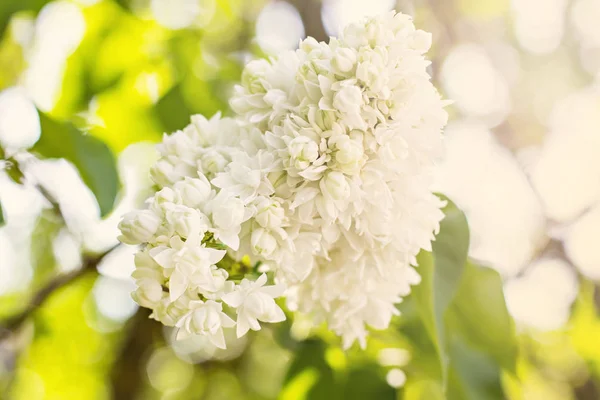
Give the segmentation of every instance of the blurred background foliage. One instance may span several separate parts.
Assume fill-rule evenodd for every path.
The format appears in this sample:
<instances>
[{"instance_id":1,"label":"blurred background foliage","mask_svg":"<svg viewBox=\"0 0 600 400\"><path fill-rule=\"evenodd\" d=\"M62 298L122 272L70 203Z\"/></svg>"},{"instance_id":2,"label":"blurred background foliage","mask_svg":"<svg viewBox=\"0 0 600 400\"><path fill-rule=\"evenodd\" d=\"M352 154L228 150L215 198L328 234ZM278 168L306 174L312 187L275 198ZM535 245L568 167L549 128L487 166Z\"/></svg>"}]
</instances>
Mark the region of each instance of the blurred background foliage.
<instances>
[{"instance_id":1,"label":"blurred background foliage","mask_svg":"<svg viewBox=\"0 0 600 400\"><path fill-rule=\"evenodd\" d=\"M39 118L42 135L30 153L10 154L0 147L0 399L274 399L539 400L600 399L599 255L594 249L600 232L600 97L595 80L600 64L600 0L276 0L2 0L0 7L0 126L14 114L26 121ZM439 191L451 197L466 215L450 202L433 252L419 254L422 283L399 307L401 314L387 331L373 331L365 351L355 348L342 352L338 339L323 326L312 327L306 316L290 316L287 321L236 341L232 331L228 351L218 350L199 337L176 342L172 332L154 321L129 298L133 248L116 244L116 225L123 213L140 205L152 189L146 173L155 156L153 146L163 134L184 127L192 114L229 113L227 101L246 61L291 49L307 34L323 41L350 20L395 8L414 16L418 26L434 33L431 74L444 96L454 99L447 136L448 158L440 170ZM36 105L32 115L26 104Z\"/></svg>"}]
</instances>

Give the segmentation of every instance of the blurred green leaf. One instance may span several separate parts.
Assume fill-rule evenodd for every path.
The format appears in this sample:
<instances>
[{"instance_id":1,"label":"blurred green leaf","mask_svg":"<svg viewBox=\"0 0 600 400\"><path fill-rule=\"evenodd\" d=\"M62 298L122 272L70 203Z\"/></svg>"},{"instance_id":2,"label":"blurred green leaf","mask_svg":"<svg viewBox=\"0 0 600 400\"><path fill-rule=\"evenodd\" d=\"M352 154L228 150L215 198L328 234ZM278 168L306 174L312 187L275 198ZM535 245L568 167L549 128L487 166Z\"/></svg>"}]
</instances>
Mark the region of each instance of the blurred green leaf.
<instances>
[{"instance_id":1,"label":"blurred green leaf","mask_svg":"<svg viewBox=\"0 0 600 400\"><path fill-rule=\"evenodd\" d=\"M287 314L285 320L279 323L272 326L273 334L273 338L277 343L280 346L285 349L292 351L296 351L301 343L293 338L291 334L292 320L293 316L291 314ZM285 310L285 307L282 303L281 305Z\"/></svg>"},{"instance_id":2,"label":"blurred green leaf","mask_svg":"<svg viewBox=\"0 0 600 400\"><path fill-rule=\"evenodd\" d=\"M443 393L441 386L436 381L428 380L416 380L418 381L409 382L404 389L402 399L405 400L447 400Z\"/></svg>"},{"instance_id":3,"label":"blurred green leaf","mask_svg":"<svg viewBox=\"0 0 600 400\"><path fill-rule=\"evenodd\" d=\"M465 268L462 281L448 317L448 324L453 333L459 334L470 346L490 356L503 368L510 372L514 372L518 353L514 324L506 306L501 278L495 270L468 263Z\"/></svg>"},{"instance_id":4,"label":"blurred green leaf","mask_svg":"<svg viewBox=\"0 0 600 400\"><path fill-rule=\"evenodd\" d=\"M4 34L4 30L5 30L10 19L13 14L19 11L32 11L36 13L42 8L45 4L50 2L50 0L3 0L0 3L0 36Z\"/></svg>"},{"instance_id":5,"label":"blurred green leaf","mask_svg":"<svg viewBox=\"0 0 600 400\"><path fill-rule=\"evenodd\" d=\"M600 337L600 324L598 300L596 300L600 289L594 282L584 279L580 281L580 289L578 297L574 305L569 335L578 354L585 360L589 367L591 373L600 378L600 349L597 338Z\"/></svg>"},{"instance_id":6,"label":"blurred green leaf","mask_svg":"<svg viewBox=\"0 0 600 400\"><path fill-rule=\"evenodd\" d=\"M56 121L41 113L40 118L42 130L41 138L32 150L47 158L63 158L73 163L79 171L83 181L94 194L98 202L102 216L107 215L113 208L119 189L119 179L114 156L107 146L100 140L92 136L83 134L71 124Z\"/></svg>"},{"instance_id":7,"label":"blurred green leaf","mask_svg":"<svg viewBox=\"0 0 600 400\"><path fill-rule=\"evenodd\" d=\"M119 5L124 9L128 11L131 11L131 6L129 1L125 0L115 0L115 3Z\"/></svg>"},{"instance_id":8,"label":"blurred green leaf","mask_svg":"<svg viewBox=\"0 0 600 400\"><path fill-rule=\"evenodd\" d=\"M295 354L295 358L288 370L280 400L326 400L362 400L366 399L393 400L397 398L396 390L388 385L381 371L381 367L369 361L361 360L355 360L349 368L343 367L333 368L327 355L328 351L326 343L320 340L312 339L300 343Z\"/></svg>"},{"instance_id":9,"label":"blurred green leaf","mask_svg":"<svg viewBox=\"0 0 600 400\"><path fill-rule=\"evenodd\" d=\"M449 376L447 394L447 400L502 400L505 398L501 384L500 377L500 369L492 358L471 348L459 339L455 338L450 345L450 357L452 361L449 371Z\"/></svg>"},{"instance_id":10,"label":"blurred green leaf","mask_svg":"<svg viewBox=\"0 0 600 400\"><path fill-rule=\"evenodd\" d=\"M343 391L342 399L347 400L362 400L367 399L388 400L392 400L396 399L396 390L389 385L384 378L377 373L379 367L374 364L369 364L356 369L351 370L346 377L346 384Z\"/></svg>"},{"instance_id":11,"label":"blurred green leaf","mask_svg":"<svg viewBox=\"0 0 600 400\"><path fill-rule=\"evenodd\" d=\"M3 211L1 201L0 203L0 226L4 225L5 221Z\"/></svg>"},{"instance_id":12,"label":"blurred green leaf","mask_svg":"<svg viewBox=\"0 0 600 400\"><path fill-rule=\"evenodd\" d=\"M20 290L3 294L0 297L0 322L13 317L18 313L22 311L26 305L29 299L29 294L24 291Z\"/></svg>"},{"instance_id":13,"label":"blurred green leaf","mask_svg":"<svg viewBox=\"0 0 600 400\"><path fill-rule=\"evenodd\" d=\"M500 378L500 368L513 372L515 368L517 349L513 322L508 313L504 299L501 278L494 270L477 266L467 262L469 239L468 226L464 214L450 202L444 210L446 216L442 223L431 253L419 253L419 270L424 281L414 289L413 298L418 308L426 330L435 346L441 369L441 386L450 400L489 399L504 399ZM430 378L437 379L435 373L430 373Z\"/></svg>"},{"instance_id":14,"label":"blurred green leaf","mask_svg":"<svg viewBox=\"0 0 600 400\"><path fill-rule=\"evenodd\" d=\"M39 217L32 234L31 247L31 263L34 270L34 287L46 284L54 273L56 265L56 261L53 250L53 242L62 225L62 220L56 214L54 210L44 210Z\"/></svg>"},{"instance_id":15,"label":"blurred green leaf","mask_svg":"<svg viewBox=\"0 0 600 400\"><path fill-rule=\"evenodd\" d=\"M171 89L166 95L162 97L156 105L156 111L165 132L173 132L186 126L190 121L190 116L193 112L189 108L181 92L179 85Z\"/></svg>"},{"instance_id":16,"label":"blurred green leaf","mask_svg":"<svg viewBox=\"0 0 600 400\"><path fill-rule=\"evenodd\" d=\"M297 400L301 399L312 400L332 400L340 397L337 391L334 373L333 369L328 364L325 358L326 344L319 340L308 340L301 343L284 381L284 389L280 398L282 400Z\"/></svg>"},{"instance_id":17,"label":"blurred green leaf","mask_svg":"<svg viewBox=\"0 0 600 400\"><path fill-rule=\"evenodd\" d=\"M50 399L109 399L108 379L111 366L117 353L117 347L119 343L119 331L108 333L93 329L97 322L94 318L95 303L90 295L98 273L92 271L55 291L33 315L35 333L27 349L16 360L16 374L8 393L2 393L7 398L15 400Z\"/></svg>"},{"instance_id":18,"label":"blurred green leaf","mask_svg":"<svg viewBox=\"0 0 600 400\"><path fill-rule=\"evenodd\" d=\"M427 331L435 346L439 357L442 375L442 381L446 382L449 359L447 352L447 335L445 329L445 315L456 294L467 258L469 243L469 232L465 215L448 199L448 204L444 209L445 217L440 225L440 231L433 243L432 253L422 252L418 255L419 271L422 278L422 283L414 288L412 296L414 298Z\"/></svg>"}]
</instances>

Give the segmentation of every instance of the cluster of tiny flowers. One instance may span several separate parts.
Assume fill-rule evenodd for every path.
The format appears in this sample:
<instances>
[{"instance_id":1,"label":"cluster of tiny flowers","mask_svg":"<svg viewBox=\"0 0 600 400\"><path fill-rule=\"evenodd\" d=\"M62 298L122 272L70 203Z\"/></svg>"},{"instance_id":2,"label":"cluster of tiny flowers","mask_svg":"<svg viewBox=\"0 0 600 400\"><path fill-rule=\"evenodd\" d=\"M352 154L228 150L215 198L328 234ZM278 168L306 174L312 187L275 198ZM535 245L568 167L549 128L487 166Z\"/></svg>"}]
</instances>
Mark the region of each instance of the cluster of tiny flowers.
<instances>
[{"instance_id":1,"label":"cluster of tiny flowers","mask_svg":"<svg viewBox=\"0 0 600 400\"><path fill-rule=\"evenodd\" d=\"M401 300L420 279L414 268L419 250L429 250L442 217L443 202L431 192L433 165L442 153L442 129L447 119L445 104L430 81L424 56L430 45L430 35L415 28L409 16L390 13L347 26L340 38L322 44L311 38L304 40L297 51L285 53L275 59L254 61L248 64L231 101L236 119L192 117L192 125L165 138L160 147L161 157L151 172L154 180L162 188L149 203L149 208L126 216L121 225L122 242L145 245L136 258L136 301L154 310L153 316L167 325L180 327L178 335L206 334L218 345L223 345L222 328L237 325L238 336L260 328L259 322L280 322L285 316L273 299L285 292L289 309L312 315L317 323L325 321L347 347L357 340L364 347L368 328L386 329ZM276 285L267 287L265 274L254 282L244 279L238 284L230 278L223 257L236 261L246 258L274 274Z\"/></svg>"}]
</instances>

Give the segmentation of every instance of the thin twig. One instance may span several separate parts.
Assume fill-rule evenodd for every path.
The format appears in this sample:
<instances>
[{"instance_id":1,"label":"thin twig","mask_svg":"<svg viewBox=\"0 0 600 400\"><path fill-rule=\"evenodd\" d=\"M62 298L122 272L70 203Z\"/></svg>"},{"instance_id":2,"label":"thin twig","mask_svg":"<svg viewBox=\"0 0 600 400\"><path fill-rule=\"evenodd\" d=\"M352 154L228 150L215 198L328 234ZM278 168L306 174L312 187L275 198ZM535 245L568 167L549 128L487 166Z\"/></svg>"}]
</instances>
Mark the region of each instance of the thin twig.
<instances>
[{"instance_id":1,"label":"thin twig","mask_svg":"<svg viewBox=\"0 0 600 400\"><path fill-rule=\"evenodd\" d=\"M20 328L23 323L39 308L43 305L48 298L57 290L71 283L88 272L96 269L98 265L104 258L107 255L119 245L117 245L97 257L90 257L86 258L79 269L60 275L49 282L34 294L34 295L23 311L16 315L5 320L0 323L0 341L5 339Z\"/></svg>"}]
</instances>

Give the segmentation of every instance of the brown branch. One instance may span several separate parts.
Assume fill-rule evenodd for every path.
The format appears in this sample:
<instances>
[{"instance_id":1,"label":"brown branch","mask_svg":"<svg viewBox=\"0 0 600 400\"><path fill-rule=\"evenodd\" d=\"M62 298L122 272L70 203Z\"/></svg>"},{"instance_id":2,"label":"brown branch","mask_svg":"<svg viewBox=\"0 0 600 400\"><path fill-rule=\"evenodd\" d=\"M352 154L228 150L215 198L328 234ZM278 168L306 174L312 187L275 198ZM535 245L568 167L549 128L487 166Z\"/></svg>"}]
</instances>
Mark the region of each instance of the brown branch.
<instances>
[{"instance_id":1,"label":"brown branch","mask_svg":"<svg viewBox=\"0 0 600 400\"><path fill-rule=\"evenodd\" d=\"M595 400L600 398L600 391L598 387L593 378L589 378L589 379L585 381L582 385L574 388L574 392L576 400Z\"/></svg>"},{"instance_id":2,"label":"brown branch","mask_svg":"<svg viewBox=\"0 0 600 400\"><path fill-rule=\"evenodd\" d=\"M124 338L117 356L112 368L110 376L113 398L116 399L135 399L143 387L145 372L144 366L145 359L149 356L149 352L154 344L160 340L162 331L162 325L154 320L149 318L150 310L143 308L139 308L137 312L128 322L124 329Z\"/></svg>"},{"instance_id":3,"label":"brown branch","mask_svg":"<svg viewBox=\"0 0 600 400\"><path fill-rule=\"evenodd\" d=\"M288 0L288 2L295 6L300 15L305 28L305 35L312 37L319 41L327 41L329 36L326 32L323 25L321 15L321 7L322 5L320 0Z\"/></svg>"},{"instance_id":4,"label":"brown branch","mask_svg":"<svg viewBox=\"0 0 600 400\"><path fill-rule=\"evenodd\" d=\"M5 320L0 323L0 341L6 338L19 329L24 322L39 308L43 305L48 298L57 290L73 282L90 271L96 270L97 266L104 258L107 255L119 245L117 245L97 257L90 257L86 258L79 269L60 275L49 282L34 294L32 298L23 311Z\"/></svg>"}]
</instances>

